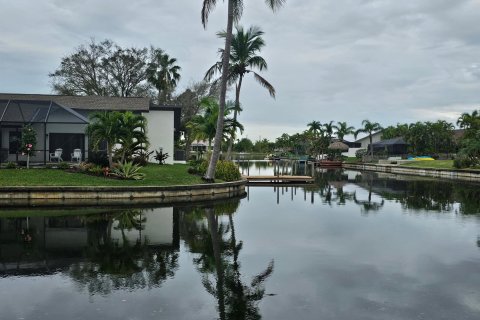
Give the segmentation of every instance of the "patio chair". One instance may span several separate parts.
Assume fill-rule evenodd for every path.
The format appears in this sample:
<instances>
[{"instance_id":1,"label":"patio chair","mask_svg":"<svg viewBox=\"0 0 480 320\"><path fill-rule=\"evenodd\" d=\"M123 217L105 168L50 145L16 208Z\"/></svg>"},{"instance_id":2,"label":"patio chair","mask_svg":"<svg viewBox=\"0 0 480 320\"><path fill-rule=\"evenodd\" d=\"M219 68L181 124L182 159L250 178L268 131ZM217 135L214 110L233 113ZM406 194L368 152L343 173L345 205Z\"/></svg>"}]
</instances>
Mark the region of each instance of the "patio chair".
<instances>
[{"instance_id":1,"label":"patio chair","mask_svg":"<svg viewBox=\"0 0 480 320\"><path fill-rule=\"evenodd\" d=\"M63 149L59 148L57 149L56 149L54 153L50 153L50 161L53 162L53 160L57 160L55 161L59 162L63 161L62 155L63 153Z\"/></svg>"},{"instance_id":2,"label":"patio chair","mask_svg":"<svg viewBox=\"0 0 480 320\"><path fill-rule=\"evenodd\" d=\"M81 149L75 149L74 149L72 154L71 152L71 160L74 161L76 160L79 164L81 162L82 158L82 153Z\"/></svg>"}]
</instances>

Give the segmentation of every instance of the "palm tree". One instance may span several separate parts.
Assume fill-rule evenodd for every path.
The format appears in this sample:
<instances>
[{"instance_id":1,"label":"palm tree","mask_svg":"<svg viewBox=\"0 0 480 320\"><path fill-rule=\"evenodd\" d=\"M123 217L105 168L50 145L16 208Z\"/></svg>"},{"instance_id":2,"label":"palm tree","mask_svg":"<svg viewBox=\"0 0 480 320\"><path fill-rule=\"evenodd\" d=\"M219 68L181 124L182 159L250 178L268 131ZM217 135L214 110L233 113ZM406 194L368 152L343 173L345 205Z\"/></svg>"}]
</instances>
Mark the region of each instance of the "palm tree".
<instances>
[{"instance_id":1,"label":"palm tree","mask_svg":"<svg viewBox=\"0 0 480 320\"><path fill-rule=\"evenodd\" d=\"M355 128L351 126L348 126L346 122L337 122L338 125L336 125L332 126L337 130L336 135L337 133L337 138L341 141L343 141L345 135L354 134L355 132Z\"/></svg>"},{"instance_id":2,"label":"palm tree","mask_svg":"<svg viewBox=\"0 0 480 320\"><path fill-rule=\"evenodd\" d=\"M373 159L373 143L372 134L381 130L382 130L382 128L380 124L376 122L371 122L368 120L363 120L362 123L363 128L356 130L354 135L356 139L358 135L358 134L363 132L364 133L368 133L370 142L370 154Z\"/></svg>"},{"instance_id":3,"label":"palm tree","mask_svg":"<svg viewBox=\"0 0 480 320\"><path fill-rule=\"evenodd\" d=\"M175 64L178 61L174 58L170 58L168 54L164 53L161 49L152 49L152 60L147 69L147 78L149 82L153 84L158 91L158 103L163 103L171 99L171 95L181 77L179 72L182 68Z\"/></svg>"},{"instance_id":4,"label":"palm tree","mask_svg":"<svg viewBox=\"0 0 480 320\"><path fill-rule=\"evenodd\" d=\"M269 82L252 69L267 70L267 64L263 57L256 54L266 45L262 37L264 33L259 27L253 26L246 31L240 26L236 26L236 33L232 37L228 83L235 83L235 106L240 109L240 95L243 79L247 73L251 73L258 82L269 91L270 95L275 99L275 89ZM206 73L205 80L209 81L217 74L221 72L221 60L212 66ZM233 131L229 141L227 159L230 159L230 155L235 135ZM221 38L225 39L227 37L225 30L216 34ZM224 50L219 48L220 56L223 58ZM233 119L237 120L237 112L235 109Z\"/></svg>"},{"instance_id":5,"label":"palm tree","mask_svg":"<svg viewBox=\"0 0 480 320\"><path fill-rule=\"evenodd\" d=\"M333 121L330 121L330 122L323 124L323 128L325 133L329 140L331 140L332 134L333 136L333 131L335 127L333 124Z\"/></svg>"},{"instance_id":6,"label":"palm tree","mask_svg":"<svg viewBox=\"0 0 480 320\"><path fill-rule=\"evenodd\" d=\"M212 141L215 137L216 133L216 127L219 110L219 106L216 100L210 97L206 97L200 102L201 108L204 110L202 115L195 116L186 126L191 130L193 138L199 140L207 140L209 144L209 150L211 147ZM226 139L226 134L238 128L243 132L243 126L237 121L227 117L235 108L232 102L228 103L224 113L224 124L222 138Z\"/></svg>"},{"instance_id":7,"label":"palm tree","mask_svg":"<svg viewBox=\"0 0 480 320\"><path fill-rule=\"evenodd\" d=\"M121 134L120 123L120 118L122 114L118 112L109 112L105 111L103 112L96 112L92 114L90 118L92 122L87 126L86 131L88 135L94 150L98 150L100 144L104 141L106 142L106 146L109 164L111 168L113 164L113 147L118 141Z\"/></svg>"},{"instance_id":8,"label":"palm tree","mask_svg":"<svg viewBox=\"0 0 480 320\"><path fill-rule=\"evenodd\" d=\"M313 121L307 124L308 128L309 126L308 132L312 132L315 138L316 137L317 137L323 129L323 125L318 121Z\"/></svg>"},{"instance_id":9,"label":"palm tree","mask_svg":"<svg viewBox=\"0 0 480 320\"><path fill-rule=\"evenodd\" d=\"M120 154L120 158L122 163L127 160L131 160L132 156L135 154L146 150L148 146L148 139L146 135L146 130L147 122L146 118L142 115L138 115L128 111L129 112L122 113L122 115L119 119L119 127L121 132L118 139L118 143L121 144L121 148L118 150Z\"/></svg>"},{"instance_id":10,"label":"palm tree","mask_svg":"<svg viewBox=\"0 0 480 320\"><path fill-rule=\"evenodd\" d=\"M222 59L222 73L220 83L220 97L219 114L217 120L217 131L215 137L214 148L210 162L204 179L208 181L213 181L216 167L220 154L224 121L223 113L224 113L226 102L226 96L229 68L229 64L234 20L239 21L243 12L243 1L233 0L228 0L227 26L226 30L224 52ZM217 0L203 0L203 4L201 13L202 23L205 28L210 14L216 5ZM284 4L286 0L265 0L267 5L274 11L280 8Z\"/></svg>"}]
</instances>

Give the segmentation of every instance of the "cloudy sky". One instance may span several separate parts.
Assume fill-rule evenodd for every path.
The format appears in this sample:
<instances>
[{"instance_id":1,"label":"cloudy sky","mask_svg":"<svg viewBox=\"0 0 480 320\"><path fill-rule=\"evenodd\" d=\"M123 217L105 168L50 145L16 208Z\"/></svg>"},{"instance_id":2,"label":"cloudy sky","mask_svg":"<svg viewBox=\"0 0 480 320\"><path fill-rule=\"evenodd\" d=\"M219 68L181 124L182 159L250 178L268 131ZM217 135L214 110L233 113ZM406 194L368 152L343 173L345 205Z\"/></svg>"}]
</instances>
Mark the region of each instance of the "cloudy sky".
<instances>
[{"instance_id":1,"label":"cloudy sky","mask_svg":"<svg viewBox=\"0 0 480 320\"><path fill-rule=\"evenodd\" d=\"M384 126L401 122L443 119L454 122L461 112L470 112L480 106L480 0L287 0L286 6L276 14L272 14L261 0L245 0L245 10L241 24L245 26L258 25L265 31L266 46L262 54L269 63L269 70L263 74L277 89L277 100L270 98L268 92L251 79L245 82L242 95L243 112L240 117L246 128L244 135L255 141L258 137L273 139L285 132L290 134L304 130L308 121L345 121L358 128L363 118L379 122ZM223 45L214 33L225 28L226 7L221 0L212 15L206 30L202 27L200 17L202 0L0 0L0 92L29 93L51 93L48 73L54 71L63 57L93 37L97 40L111 39L123 46L158 46L177 59L183 70L179 90L202 78L205 70L217 60L217 48Z\"/></svg>"}]
</instances>

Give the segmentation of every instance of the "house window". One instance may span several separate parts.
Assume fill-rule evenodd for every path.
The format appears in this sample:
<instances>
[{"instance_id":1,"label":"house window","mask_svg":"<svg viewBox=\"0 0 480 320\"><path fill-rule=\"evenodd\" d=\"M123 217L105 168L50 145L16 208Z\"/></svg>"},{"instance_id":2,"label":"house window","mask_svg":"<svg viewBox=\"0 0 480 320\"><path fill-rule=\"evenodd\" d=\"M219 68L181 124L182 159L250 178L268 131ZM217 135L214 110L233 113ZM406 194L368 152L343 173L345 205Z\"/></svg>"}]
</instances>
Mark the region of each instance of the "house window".
<instances>
[{"instance_id":1,"label":"house window","mask_svg":"<svg viewBox=\"0 0 480 320\"><path fill-rule=\"evenodd\" d=\"M18 151L20 147L21 137L21 132L14 131L10 131L9 134L9 154L16 154Z\"/></svg>"}]
</instances>

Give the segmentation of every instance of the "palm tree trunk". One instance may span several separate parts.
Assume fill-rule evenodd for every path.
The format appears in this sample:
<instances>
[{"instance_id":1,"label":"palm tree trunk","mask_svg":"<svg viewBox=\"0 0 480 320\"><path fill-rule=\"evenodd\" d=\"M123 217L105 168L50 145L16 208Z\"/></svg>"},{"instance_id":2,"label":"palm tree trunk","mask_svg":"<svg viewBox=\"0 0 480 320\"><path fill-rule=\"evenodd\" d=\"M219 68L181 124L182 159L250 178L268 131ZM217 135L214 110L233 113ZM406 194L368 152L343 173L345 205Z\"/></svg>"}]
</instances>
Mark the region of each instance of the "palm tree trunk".
<instances>
[{"instance_id":1,"label":"palm tree trunk","mask_svg":"<svg viewBox=\"0 0 480 320\"><path fill-rule=\"evenodd\" d=\"M225 306L224 283L224 278L223 263L221 257L221 253L220 242L218 231L218 222L215 217L213 208L206 208L207 215L209 228L212 242L212 248L214 253L215 265L217 276L217 285L216 287L217 291L217 295L220 317L221 320L225 320Z\"/></svg>"},{"instance_id":2,"label":"palm tree trunk","mask_svg":"<svg viewBox=\"0 0 480 320\"><path fill-rule=\"evenodd\" d=\"M107 151L108 155L109 167L112 168L113 164L113 162L112 147L109 142L107 140Z\"/></svg>"},{"instance_id":3,"label":"palm tree trunk","mask_svg":"<svg viewBox=\"0 0 480 320\"><path fill-rule=\"evenodd\" d=\"M370 145L370 149L371 161L373 161L373 141L371 132L369 135Z\"/></svg>"},{"instance_id":4,"label":"palm tree trunk","mask_svg":"<svg viewBox=\"0 0 480 320\"><path fill-rule=\"evenodd\" d=\"M234 0L228 0L228 7L227 32L226 34L224 54L222 58L222 71L220 92L219 111L217 121L216 131L212 156L204 180L213 182L216 166L219 159L223 135L224 119L228 75L231 46L233 23L233 5Z\"/></svg>"},{"instance_id":5,"label":"palm tree trunk","mask_svg":"<svg viewBox=\"0 0 480 320\"><path fill-rule=\"evenodd\" d=\"M240 100L239 102L240 97L240 93L242 84L243 76L241 75L239 79L239 82L236 88L236 94L235 105L234 114L233 121L234 119L234 124L236 124L238 111L240 107ZM233 142L236 136L236 128L234 128L232 133L230 137L227 153L226 159L231 161L231 155L233 144Z\"/></svg>"}]
</instances>

